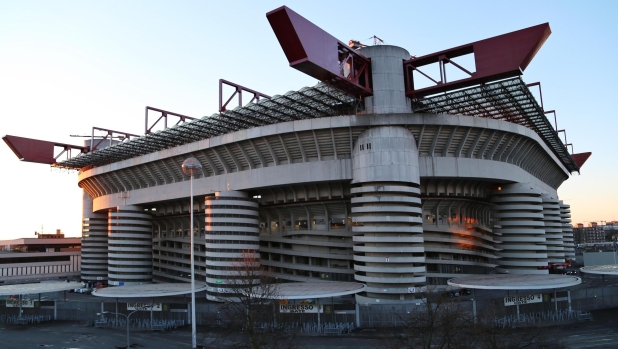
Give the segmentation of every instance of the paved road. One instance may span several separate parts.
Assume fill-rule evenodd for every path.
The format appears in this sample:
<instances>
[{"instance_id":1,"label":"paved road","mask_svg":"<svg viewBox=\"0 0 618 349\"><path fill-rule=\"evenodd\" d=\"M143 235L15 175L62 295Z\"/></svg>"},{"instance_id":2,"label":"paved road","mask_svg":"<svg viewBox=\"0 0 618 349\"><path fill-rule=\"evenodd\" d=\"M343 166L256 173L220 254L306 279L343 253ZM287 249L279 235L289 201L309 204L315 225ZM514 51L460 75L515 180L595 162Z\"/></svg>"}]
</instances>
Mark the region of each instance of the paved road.
<instances>
[{"instance_id":1,"label":"paved road","mask_svg":"<svg viewBox=\"0 0 618 349\"><path fill-rule=\"evenodd\" d=\"M576 333L562 337L563 344L570 349L597 348L599 349L604 348L618 348L618 332L616 328L608 328L596 326L595 328L591 328L584 330L576 331Z\"/></svg>"}]
</instances>

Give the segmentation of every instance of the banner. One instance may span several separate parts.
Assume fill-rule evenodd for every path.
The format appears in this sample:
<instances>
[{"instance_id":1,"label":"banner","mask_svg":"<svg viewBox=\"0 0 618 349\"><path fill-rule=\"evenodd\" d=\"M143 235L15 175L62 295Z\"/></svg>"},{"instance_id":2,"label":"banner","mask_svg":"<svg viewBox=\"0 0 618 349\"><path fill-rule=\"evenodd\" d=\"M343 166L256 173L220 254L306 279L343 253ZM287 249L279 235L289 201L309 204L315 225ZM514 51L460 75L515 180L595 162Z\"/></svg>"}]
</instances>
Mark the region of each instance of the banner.
<instances>
[{"instance_id":1,"label":"banner","mask_svg":"<svg viewBox=\"0 0 618 349\"><path fill-rule=\"evenodd\" d=\"M317 312L323 313L322 305L319 306L310 304L308 305L289 305L280 304L280 313L319 313Z\"/></svg>"},{"instance_id":2,"label":"banner","mask_svg":"<svg viewBox=\"0 0 618 349\"><path fill-rule=\"evenodd\" d=\"M150 311L152 306L152 311L162 311L162 303L140 303L136 302L134 303L127 303L127 310L135 310L146 311Z\"/></svg>"},{"instance_id":3,"label":"banner","mask_svg":"<svg viewBox=\"0 0 618 349\"><path fill-rule=\"evenodd\" d=\"M528 295L516 297L504 297L504 305L507 306L511 306L517 304L524 304L539 303L543 301L542 298L542 294L535 294L533 295Z\"/></svg>"},{"instance_id":4,"label":"banner","mask_svg":"<svg viewBox=\"0 0 618 349\"><path fill-rule=\"evenodd\" d=\"M6 301L6 307L20 307L20 300L18 299L7 298ZM34 308L34 301L29 299L22 299L21 302L21 307L24 308Z\"/></svg>"}]
</instances>

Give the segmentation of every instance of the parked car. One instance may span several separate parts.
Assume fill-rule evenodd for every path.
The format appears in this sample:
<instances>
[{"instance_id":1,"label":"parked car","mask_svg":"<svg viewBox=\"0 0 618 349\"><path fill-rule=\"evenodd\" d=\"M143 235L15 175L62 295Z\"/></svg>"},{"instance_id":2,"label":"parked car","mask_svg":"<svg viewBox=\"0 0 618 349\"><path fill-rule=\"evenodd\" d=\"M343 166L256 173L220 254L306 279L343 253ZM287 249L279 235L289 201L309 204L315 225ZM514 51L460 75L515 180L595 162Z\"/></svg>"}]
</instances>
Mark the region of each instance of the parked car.
<instances>
[{"instance_id":1,"label":"parked car","mask_svg":"<svg viewBox=\"0 0 618 349\"><path fill-rule=\"evenodd\" d=\"M451 291L446 293L445 295L449 297L449 298L458 297L460 296L460 294L459 290L454 290L456 291Z\"/></svg>"},{"instance_id":2,"label":"parked car","mask_svg":"<svg viewBox=\"0 0 618 349\"><path fill-rule=\"evenodd\" d=\"M471 289L463 288L461 289L455 290L448 292L444 293L443 295L450 298L458 297L464 295L471 295L472 293Z\"/></svg>"}]
</instances>

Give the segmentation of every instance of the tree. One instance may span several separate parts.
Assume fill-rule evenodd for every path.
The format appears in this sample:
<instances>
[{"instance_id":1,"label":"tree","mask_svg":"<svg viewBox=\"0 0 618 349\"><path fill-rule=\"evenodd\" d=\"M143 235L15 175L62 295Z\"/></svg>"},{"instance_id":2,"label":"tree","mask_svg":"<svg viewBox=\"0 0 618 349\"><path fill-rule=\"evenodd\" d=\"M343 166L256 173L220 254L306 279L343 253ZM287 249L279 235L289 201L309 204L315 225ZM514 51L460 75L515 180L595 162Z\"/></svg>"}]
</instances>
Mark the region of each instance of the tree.
<instances>
[{"instance_id":1,"label":"tree","mask_svg":"<svg viewBox=\"0 0 618 349\"><path fill-rule=\"evenodd\" d=\"M284 329L277 325L276 312L276 305L280 297L278 284L274 283L270 272L259 264L259 252L252 250L243 251L241 258L233 264L227 279L228 290L224 302L220 308L221 320L225 329L225 338L232 348L267 349L296 347L288 341L283 340Z\"/></svg>"},{"instance_id":2,"label":"tree","mask_svg":"<svg viewBox=\"0 0 618 349\"><path fill-rule=\"evenodd\" d=\"M427 288L421 308L399 317L406 324L401 328L395 329L395 336L385 346L389 349L419 348L428 349L467 349L476 348L473 333L473 320L469 311L465 310L458 298L450 298L437 292L435 288Z\"/></svg>"},{"instance_id":3,"label":"tree","mask_svg":"<svg viewBox=\"0 0 618 349\"><path fill-rule=\"evenodd\" d=\"M416 311L400 316L406 325L394 329L394 334L385 345L385 349L410 349L415 348L432 349L538 349L563 349L561 342L549 333L545 327L535 326L522 327L504 326L499 325L495 320L504 316L497 308L489 307L474 320L471 313L458 298L449 298L430 289L422 301L423 307Z\"/></svg>"}]
</instances>

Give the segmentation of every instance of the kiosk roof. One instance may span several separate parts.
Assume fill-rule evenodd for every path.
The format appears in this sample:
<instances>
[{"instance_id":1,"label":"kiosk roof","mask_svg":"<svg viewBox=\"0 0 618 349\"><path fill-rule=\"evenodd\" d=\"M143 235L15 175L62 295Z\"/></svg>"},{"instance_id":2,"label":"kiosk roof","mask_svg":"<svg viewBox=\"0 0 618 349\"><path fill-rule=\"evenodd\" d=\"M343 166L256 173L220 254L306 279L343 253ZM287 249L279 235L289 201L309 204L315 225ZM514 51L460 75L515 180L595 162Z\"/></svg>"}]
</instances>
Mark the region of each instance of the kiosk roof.
<instances>
[{"instance_id":1,"label":"kiosk roof","mask_svg":"<svg viewBox=\"0 0 618 349\"><path fill-rule=\"evenodd\" d=\"M111 287L99 289L92 292L92 295L101 297L122 298L134 298L155 297L172 296L192 293L191 292L191 283L162 283L160 284L146 284L123 286ZM196 284L195 289L195 293L207 290L205 284Z\"/></svg>"},{"instance_id":2,"label":"kiosk roof","mask_svg":"<svg viewBox=\"0 0 618 349\"><path fill-rule=\"evenodd\" d=\"M605 265L591 266L579 268L582 273L598 274L607 275L618 275L618 265L614 264L615 265Z\"/></svg>"},{"instance_id":3,"label":"kiosk roof","mask_svg":"<svg viewBox=\"0 0 618 349\"><path fill-rule=\"evenodd\" d=\"M10 295L27 294L34 294L54 292L64 291L82 287L81 283L77 282L45 282L43 283L38 283L20 284L0 286L0 296Z\"/></svg>"},{"instance_id":4,"label":"kiosk roof","mask_svg":"<svg viewBox=\"0 0 618 349\"><path fill-rule=\"evenodd\" d=\"M299 299L326 298L359 293L365 289L367 285L353 282L300 282L298 283L292 283L278 284L277 299Z\"/></svg>"},{"instance_id":5,"label":"kiosk roof","mask_svg":"<svg viewBox=\"0 0 618 349\"><path fill-rule=\"evenodd\" d=\"M502 290L525 290L546 289L570 287L581 283L581 278L573 276L550 274L541 275L535 274L524 274L520 275L504 274L494 274L490 275L481 275L451 279L447 280L449 285L454 286L475 289Z\"/></svg>"}]
</instances>

